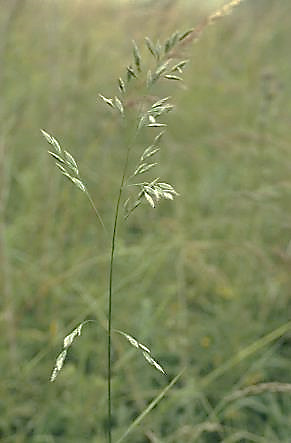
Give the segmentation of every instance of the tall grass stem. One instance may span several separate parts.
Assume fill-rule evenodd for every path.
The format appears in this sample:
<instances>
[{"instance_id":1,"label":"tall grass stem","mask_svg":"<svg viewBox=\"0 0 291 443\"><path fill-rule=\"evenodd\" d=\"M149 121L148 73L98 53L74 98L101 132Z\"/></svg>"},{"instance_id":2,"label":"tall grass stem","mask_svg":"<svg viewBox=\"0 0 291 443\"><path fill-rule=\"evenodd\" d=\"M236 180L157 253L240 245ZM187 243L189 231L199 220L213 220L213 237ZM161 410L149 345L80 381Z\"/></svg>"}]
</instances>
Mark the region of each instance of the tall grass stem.
<instances>
[{"instance_id":1,"label":"tall grass stem","mask_svg":"<svg viewBox=\"0 0 291 443\"><path fill-rule=\"evenodd\" d=\"M112 406L111 383L112 375L111 360L111 356L112 352L111 347L112 321L112 304L113 282L113 273L115 253L116 237L120 204L127 170L130 150L130 146L127 150L121 181L118 194L115 210L114 222L112 236L111 253L110 262L109 283L108 306L108 331L107 346L108 372L107 376L108 388L108 443L112 443Z\"/></svg>"}]
</instances>

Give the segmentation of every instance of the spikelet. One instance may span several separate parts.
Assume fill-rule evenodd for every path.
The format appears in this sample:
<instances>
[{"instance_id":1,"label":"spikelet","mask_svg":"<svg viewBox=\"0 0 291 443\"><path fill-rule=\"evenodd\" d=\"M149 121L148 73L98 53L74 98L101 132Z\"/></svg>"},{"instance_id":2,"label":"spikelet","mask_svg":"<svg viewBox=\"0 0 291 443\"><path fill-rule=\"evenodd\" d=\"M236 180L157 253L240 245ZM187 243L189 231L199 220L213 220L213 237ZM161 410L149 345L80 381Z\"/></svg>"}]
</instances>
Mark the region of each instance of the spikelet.
<instances>
[{"instance_id":1,"label":"spikelet","mask_svg":"<svg viewBox=\"0 0 291 443\"><path fill-rule=\"evenodd\" d=\"M58 141L52 136L42 129L41 132L49 144L51 144L55 150L55 152L49 150L48 152L52 158L56 161L56 165L63 175L67 178L79 189L83 192L87 192L85 185L80 178L79 170L78 165L76 161L72 155L66 150L62 149Z\"/></svg>"},{"instance_id":2,"label":"spikelet","mask_svg":"<svg viewBox=\"0 0 291 443\"><path fill-rule=\"evenodd\" d=\"M94 320L86 320L81 323L69 334L64 338L63 343L63 349L61 353L57 356L55 364L52 372L50 378L50 382L54 382L56 378L60 372L64 364L67 354L69 348L72 344L77 336L80 336L81 334L82 329L84 325L90 322L94 322Z\"/></svg>"},{"instance_id":3,"label":"spikelet","mask_svg":"<svg viewBox=\"0 0 291 443\"><path fill-rule=\"evenodd\" d=\"M131 345L137 349L140 349L143 355L147 362L153 366L160 372L165 375L166 375L166 373L160 364L151 356L151 352L149 348L140 342L130 335L126 333L119 330L115 330L115 333L116 332L123 336L128 340Z\"/></svg>"}]
</instances>

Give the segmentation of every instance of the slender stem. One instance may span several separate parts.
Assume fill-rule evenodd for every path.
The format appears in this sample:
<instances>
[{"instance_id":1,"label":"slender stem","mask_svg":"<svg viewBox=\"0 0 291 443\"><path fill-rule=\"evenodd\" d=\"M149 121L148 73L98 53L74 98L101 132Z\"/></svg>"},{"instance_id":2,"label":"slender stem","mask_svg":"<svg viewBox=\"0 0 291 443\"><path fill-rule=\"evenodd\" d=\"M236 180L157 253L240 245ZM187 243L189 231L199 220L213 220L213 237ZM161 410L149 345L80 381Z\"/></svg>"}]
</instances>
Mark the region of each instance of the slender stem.
<instances>
[{"instance_id":1,"label":"slender stem","mask_svg":"<svg viewBox=\"0 0 291 443\"><path fill-rule=\"evenodd\" d=\"M130 148L128 148L124 165L122 177L115 209L114 223L112 237L111 253L110 264L109 285L108 304L108 338L107 345L108 371L107 377L108 385L108 443L112 443L112 409L111 386L112 371L111 366L111 344L112 322L112 303L113 281L113 271L116 237L119 212L120 205L125 179L128 164Z\"/></svg>"},{"instance_id":2,"label":"slender stem","mask_svg":"<svg viewBox=\"0 0 291 443\"><path fill-rule=\"evenodd\" d=\"M94 202L90 194L86 188L86 194L89 201L95 213L95 214L99 221L105 233L107 234L107 231L101 216L97 208L96 207Z\"/></svg>"}]
</instances>

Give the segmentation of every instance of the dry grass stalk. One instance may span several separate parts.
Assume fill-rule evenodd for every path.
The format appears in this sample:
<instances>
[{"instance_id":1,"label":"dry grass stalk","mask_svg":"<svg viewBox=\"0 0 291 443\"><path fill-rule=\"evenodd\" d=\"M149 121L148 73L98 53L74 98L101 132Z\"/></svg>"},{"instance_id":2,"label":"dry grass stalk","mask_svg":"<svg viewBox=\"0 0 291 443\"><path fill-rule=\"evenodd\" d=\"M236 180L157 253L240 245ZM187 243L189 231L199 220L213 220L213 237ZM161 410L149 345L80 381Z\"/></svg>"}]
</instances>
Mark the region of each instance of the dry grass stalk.
<instances>
[{"instance_id":1,"label":"dry grass stalk","mask_svg":"<svg viewBox=\"0 0 291 443\"><path fill-rule=\"evenodd\" d=\"M253 395L258 395L266 392L279 393L287 393L291 394L291 384L285 383L274 382L270 382L268 383L262 383L255 385L249 386L243 389L234 392L225 398L225 402L230 402L246 396Z\"/></svg>"},{"instance_id":2,"label":"dry grass stalk","mask_svg":"<svg viewBox=\"0 0 291 443\"><path fill-rule=\"evenodd\" d=\"M240 5L244 0L232 0L210 15L196 27L189 31L187 37L181 41L180 45L182 46L186 45L191 42L195 42L198 41L204 30L207 26L214 24L218 20L222 18L227 15L231 14L234 8Z\"/></svg>"}]
</instances>

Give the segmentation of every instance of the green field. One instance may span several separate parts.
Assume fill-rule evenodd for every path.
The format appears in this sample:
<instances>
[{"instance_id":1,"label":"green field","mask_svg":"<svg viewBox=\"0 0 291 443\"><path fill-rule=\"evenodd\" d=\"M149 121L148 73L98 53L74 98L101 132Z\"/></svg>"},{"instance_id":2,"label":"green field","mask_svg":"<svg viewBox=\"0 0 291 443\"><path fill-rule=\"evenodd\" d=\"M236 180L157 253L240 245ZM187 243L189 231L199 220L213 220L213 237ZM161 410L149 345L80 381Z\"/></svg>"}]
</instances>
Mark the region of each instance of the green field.
<instances>
[{"instance_id":1,"label":"green field","mask_svg":"<svg viewBox=\"0 0 291 443\"><path fill-rule=\"evenodd\" d=\"M157 175L175 186L180 195L173 201L163 201L154 210L144 203L125 222L121 217L118 231L114 280L113 327L127 332L149 346L167 373L167 377L152 369L121 335L113 335L113 443L182 368L185 372L160 403L153 409L125 440L129 443L231 443L236 442L291 443L291 129L290 0L246 0L229 15L206 29L184 56L190 59L183 82L163 81L154 89L158 97L170 96L176 108L165 117L168 127L161 146ZM117 80L132 60L132 39L136 41L147 64L151 60L143 41L146 36L163 41L177 29L183 31L200 23L207 13L198 1L153 1L111 2L99 0L0 0L0 376L0 441L4 443L106 443L107 418L107 357L106 342L108 278L110 251L108 241L84 195L59 173L47 153L48 146L40 133L40 127L52 134L73 154L109 233L112 229L113 212L130 131L123 127L115 114L98 97L99 92L108 98L116 94ZM87 325L70 350L63 369L54 383L48 381L64 337L84 319L98 320ZM148 142L147 135L140 136L132 156L133 165ZM132 87L131 101L139 100L140 89Z\"/></svg>"}]
</instances>

